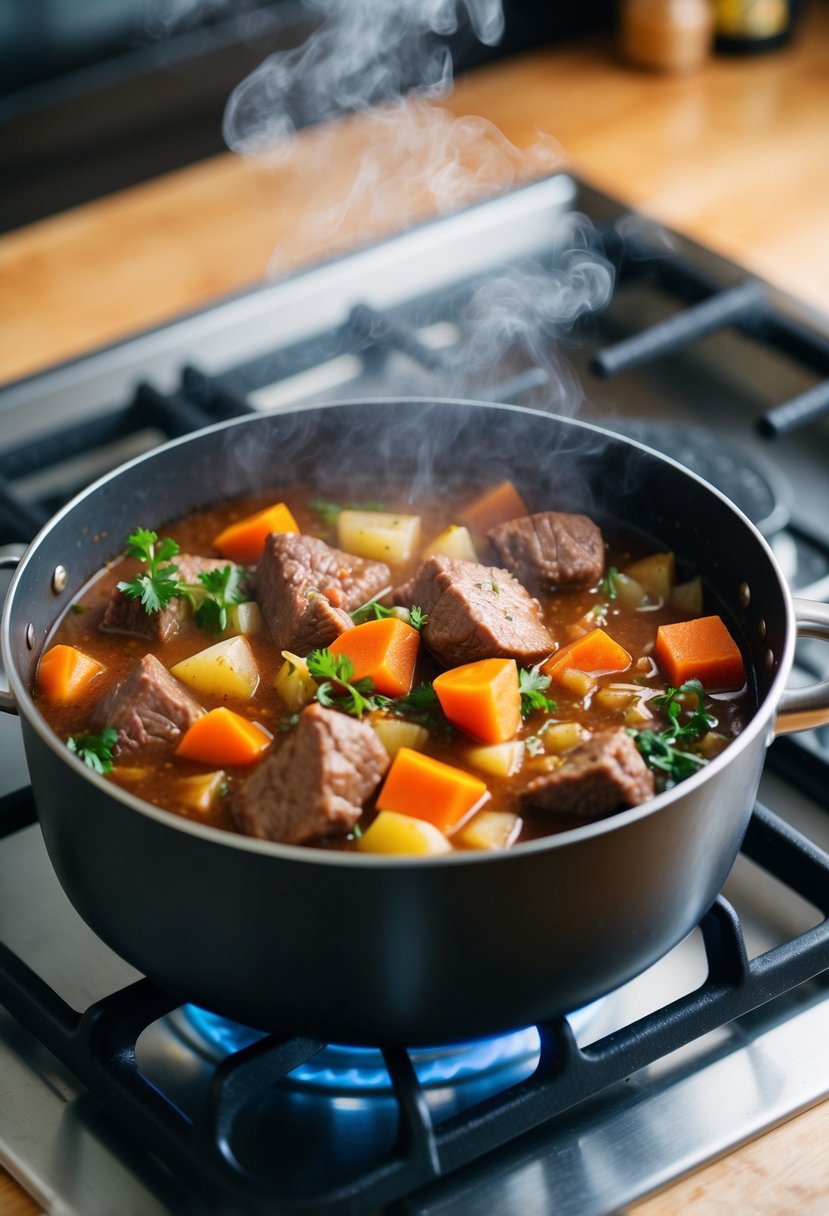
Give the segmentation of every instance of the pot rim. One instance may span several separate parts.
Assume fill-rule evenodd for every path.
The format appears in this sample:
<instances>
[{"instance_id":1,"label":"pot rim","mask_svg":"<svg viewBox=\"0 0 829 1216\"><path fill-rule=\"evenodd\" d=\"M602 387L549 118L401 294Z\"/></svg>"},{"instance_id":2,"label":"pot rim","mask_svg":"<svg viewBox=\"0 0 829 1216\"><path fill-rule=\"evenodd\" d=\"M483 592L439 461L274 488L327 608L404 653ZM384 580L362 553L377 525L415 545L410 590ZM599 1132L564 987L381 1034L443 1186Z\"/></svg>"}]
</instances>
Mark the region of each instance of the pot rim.
<instances>
[{"instance_id":1,"label":"pot rim","mask_svg":"<svg viewBox=\"0 0 829 1216\"><path fill-rule=\"evenodd\" d=\"M735 515L763 550L780 589L785 609L785 645L778 659L778 671L749 723L721 754L690 777L641 804L598 821L514 845L504 851L459 851L434 857L383 856L354 852L318 849L263 840L201 824L143 800L88 767L64 745L40 713L12 657L11 624L15 598L41 543L92 495L130 469L153 460L158 455L202 437L242 426L261 424L271 415L251 414L213 424L160 445L118 466L80 491L44 525L27 548L16 569L7 593L0 626L0 653L17 711L61 761L109 797L164 827L176 829L209 843L314 866L328 865L359 869L376 869L388 866L398 869L495 864L510 858L574 846L656 814L711 779L730 763L735 754L749 748L762 731L773 737L773 718L793 662L796 632L793 598L770 546L746 515L719 490L671 458L642 443L596 424L528 407L470 399L401 396L395 397L343 399L325 403L301 403L281 413L299 413L359 406L411 405L416 406L463 406L528 415L580 430L639 451L674 468L681 476L698 483Z\"/></svg>"}]
</instances>

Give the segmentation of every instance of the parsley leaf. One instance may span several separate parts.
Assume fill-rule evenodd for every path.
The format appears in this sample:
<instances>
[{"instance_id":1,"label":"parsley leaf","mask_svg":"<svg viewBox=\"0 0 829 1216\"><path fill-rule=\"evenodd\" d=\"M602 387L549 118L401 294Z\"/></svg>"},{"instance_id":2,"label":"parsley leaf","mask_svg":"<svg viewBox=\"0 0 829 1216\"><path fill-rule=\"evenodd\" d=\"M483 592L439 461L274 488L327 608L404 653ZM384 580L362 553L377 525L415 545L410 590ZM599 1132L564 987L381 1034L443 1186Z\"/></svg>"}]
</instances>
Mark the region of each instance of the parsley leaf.
<instances>
[{"instance_id":1,"label":"parsley leaf","mask_svg":"<svg viewBox=\"0 0 829 1216\"><path fill-rule=\"evenodd\" d=\"M538 710L549 712L555 711L558 703L547 698L544 692L550 684L550 676L541 674L538 664L530 669L519 668L519 690L521 697L521 716L525 719Z\"/></svg>"},{"instance_id":2,"label":"parsley leaf","mask_svg":"<svg viewBox=\"0 0 829 1216\"><path fill-rule=\"evenodd\" d=\"M344 505L320 499L309 500L309 507L318 514L327 525L333 527L342 511L346 509ZM365 503L350 503L346 505L348 509L358 511L384 512L385 508L381 502L367 502Z\"/></svg>"},{"instance_id":3,"label":"parsley leaf","mask_svg":"<svg viewBox=\"0 0 829 1216\"><path fill-rule=\"evenodd\" d=\"M199 627L218 633L226 630L228 620L227 611L229 607L245 601L246 597L241 585L246 574L239 566L228 565L222 568L198 572L198 584L180 584L181 593L187 595L194 604L194 619Z\"/></svg>"},{"instance_id":4,"label":"parsley leaf","mask_svg":"<svg viewBox=\"0 0 829 1216\"><path fill-rule=\"evenodd\" d=\"M175 598L185 598L193 605L195 622L200 627L217 634L227 628L227 609L246 600L246 596L241 587L246 574L242 568L230 564L219 569L199 571L196 583L185 583L179 579L179 567L170 560L180 553L179 545L169 536L160 541L156 533L150 530L140 528L128 537L126 550L128 555L139 558L148 567L131 580L118 582L117 587L131 599L140 599L148 615L154 615Z\"/></svg>"},{"instance_id":5,"label":"parsley leaf","mask_svg":"<svg viewBox=\"0 0 829 1216\"><path fill-rule=\"evenodd\" d=\"M396 698L377 698L378 706L387 712L435 731L449 732L453 729L444 715L436 692L431 684L424 682L417 688L410 691L407 695Z\"/></svg>"},{"instance_id":6,"label":"parsley leaf","mask_svg":"<svg viewBox=\"0 0 829 1216\"><path fill-rule=\"evenodd\" d=\"M610 566L607 571L604 578L600 581L599 588L600 592L610 601L616 600L618 596L618 584L619 570L614 566Z\"/></svg>"},{"instance_id":7,"label":"parsley leaf","mask_svg":"<svg viewBox=\"0 0 829 1216\"><path fill-rule=\"evenodd\" d=\"M98 735L80 733L69 736L66 741L69 750L75 754L89 767L95 771L104 774L110 772L113 767L112 753L117 742L118 732L114 727L107 727Z\"/></svg>"},{"instance_id":8,"label":"parsley leaf","mask_svg":"<svg viewBox=\"0 0 829 1216\"><path fill-rule=\"evenodd\" d=\"M318 683L316 698L323 706L338 709L357 717L378 707L378 699L373 696L374 682L367 677L357 681L353 680L354 669L351 660L345 655L334 655L328 648L313 650L306 658L306 665L310 674Z\"/></svg>"},{"instance_id":9,"label":"parsley leaf","mask_svg":"<svg viewBox=\"0 0 829 1216\"><path fill-rule=\"evenodd\" d=\"M690 679L677 688L669 686L665 693L651 698L651 704L661 708L668 720L668 726L661 731L646 730L629 732L634 738L637 748L648 766L662 777L666 789L691 775L708 762L705 758L690 750L690 746L716 724L716 718L704 710L704 689L699 679ZM682 696L694 696L696 700L687 722L681 724Z\"/></svg>"},{"instance_id":10,"label":"parsley leaf","mask_svg":"<svg viewBox=\"0 0 829 1216\"><path fill-rule=\"evenodd\" d=\"M410 610L409 621L410 625L419 631L425 626L428 621L428 614L424 613L422 609L417 605L413 605Z\"/></svg>"},{"instance_id":11,"label":"parsley leaf","mask_svg":"<svg viewBox=\"0 0 829 1216\"><path fill-rule=\"evenodd\" d=\"M170 562L180 551L177 543L169 537L160 542L156 532L140 528L128 537L127 552L130 556L137 557L148 566L132 580L118 582L117 587L131 599L140 599L148 615L157 613L178 594L178 567Z\"/></svg>"}]
</instances>

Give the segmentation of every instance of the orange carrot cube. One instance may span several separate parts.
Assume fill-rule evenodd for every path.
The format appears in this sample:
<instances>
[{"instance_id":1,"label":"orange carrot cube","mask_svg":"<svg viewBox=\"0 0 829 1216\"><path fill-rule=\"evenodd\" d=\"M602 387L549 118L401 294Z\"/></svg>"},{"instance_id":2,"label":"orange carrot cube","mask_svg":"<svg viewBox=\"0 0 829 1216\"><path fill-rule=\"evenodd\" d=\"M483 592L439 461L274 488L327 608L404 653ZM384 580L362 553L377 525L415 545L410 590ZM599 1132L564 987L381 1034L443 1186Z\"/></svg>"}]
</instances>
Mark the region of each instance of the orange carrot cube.
<instances>
[{"instance_id":1,"label":"orange carrot cube","mask_svg":"<svg viewBox=\"0 0 829 1216\"><path fill-rule=\"evenodd\" d=\"M720 617L713 615L658 627L654 656L673 685L678 686L693 678L699 679L705 689L712 690L732 689L741 687L745 681L743 660L738 646Z\"/></svg>"},{"instance_id":2,"label":"orange carrot cube","mask_svg":"<svg viewBox=\"0 0 829 1216\"><path fill-rule=\"evenodd\" d=\"M199 717L185 733L176 750L176 754L185 758L204 762L214 766L249 765L257 761L262 754L271 744L271 737L265 730L241 715L224 707L219 707Z\"/></svg>"},{"instance_id":3,"label":"orange carrot cube","mask_svg":"<svg viewBox=\"0 0 829 1216\"><path fill-rule=\"evenodd\" d=\"M486 743L502 743L514 737L521 723L521 702L517 664L513 659L490 658L463 665L446 671L434 679L433 686L447 720L474 737Z\"/></svg>"},{"instance_id":4,"label":"orange carrot cube","mask_svg":"<svg viewBox=\"0 0 829 1216\"><path fill-rule=\"evenodd\" d=\"M41 657L38 672L38 686L43 696L53 704L65 704L77 699L93 679L104 671L104 666L73 646L60 644L54 646Z\"/></svg>"},{"instance_id":5,"label":"orange carrot cube","mask_svg":"<svg viewBox=\"0 0 829 1216\"><path fill-rule=\"evenodd\" d=\"M299 532L299 528L292 514L284 502L280 502L230 525L214 538L213 545L222 556L242 565L252 565L258 562L263 550L265 539L270 533L291 532Z\"/></svg>"},{"instance_id":6,"label":"orange carrot cube","mask_svg":"<svg viewBox=\"0 0 829 1216\"><path fill-rule=\"evenodd\" d=\"M389 770L377 800L377 810L388 810L430 822L447 834L451 833L475 811L489 796L486 784L480 778L406 747L399 750Z\"/></svg>"},{"instance_id":7,"label":"orange carrot cube","mask_svg":"<svg viewBox=\"0 0 829 1216\"><path fill-rule=\"evenodd\" d=\"M420 643L420 632L396 616L381 619L371 620L347 630L330 643L329 648L334 655L345 655L352 662L354 670L353 679L359 680L367 677L371 679L377 692L391 697L404 696L411 690Z\"/></svg>"},{"instance_id":8,"label":"orange carrot cube","mask_svg":"<svg viewBox=\"0 0 829 1216\"><path fill-rule=\"evenodd\" d=\"M596 675L615 673L625 671L630 665L632 661L631 655L601 628L594 628L586 634L561 648L550 657L541 667L542 672L555 680L567 669L574 669Z\"/></svg>"},{"instance_id":9,"label":"orange carrot cube","mask_svg":"<svg viewBox=\"0 0 829 1216\"><path fill-rule=\"evenodd\" d=\"M461 522L470 529L482 535L499 524L528 514L528 509L521 496L511 481L504 481L486 491L471 503L460 516Z\"/></svg>"}]
</instances>

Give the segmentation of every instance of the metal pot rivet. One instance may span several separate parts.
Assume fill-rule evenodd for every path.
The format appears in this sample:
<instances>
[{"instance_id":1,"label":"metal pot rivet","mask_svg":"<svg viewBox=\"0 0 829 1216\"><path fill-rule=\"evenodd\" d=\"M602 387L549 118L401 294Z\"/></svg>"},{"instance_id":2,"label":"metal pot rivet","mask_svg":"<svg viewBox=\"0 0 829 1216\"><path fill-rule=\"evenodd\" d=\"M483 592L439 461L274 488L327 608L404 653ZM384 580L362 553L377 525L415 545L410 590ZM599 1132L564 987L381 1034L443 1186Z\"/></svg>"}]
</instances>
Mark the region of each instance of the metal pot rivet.
<instances>
[{"instance_id":1,"label":"metal pot rivet","mask_svg":"<svg viewBox=\"0 0 829 1216\"><path fill-rule=\"evenodd\" d=\"M765 639L767 632L767 626L765 621L762 617L758 622L758 635L761 640Z\"/></svg>"},{"instance_id":2,"label":"metal pot rivet","mask_svg":"<svg viewBox=\"0 0 829 1216\"><path fill-rule=\"evenodd\" d=\"M52 590L55 594L59 594L65 589L68 578L68 574L66 568L61 565L57 565L54 569L51 582Z\"/></svg>"},{"instance_id":3,"label":"metal pot rivet","mask_svg":"<svg viewBox=\"0 0 829 1216\"><path fill-rule=\"evenodd\" d=\"M25 638L27 647L29 650L33 649L34 643L34 627L31 622L27 624Z\"/></svg>"},{"instance_id":4,"label":"metal pot rivet","mask_svg":"<svg viewBox=\"0 0 829 1216\"><path fill-rule=\"evenodd\" d=\"M771 671L775 661L773 651L769 649L765 651L763 662L767 671Z\"/></svg>"},{"instance_id":5,"label":"metal pot rivet","mask_svg":"<svg viewBox=\"0 0 829 1216\"><path fill-rule=\"evenodd\" d=\"M741 603L743 607L748 607L751 600L751 593L750 588L747 582L741 582L739 589L739 595Z\"/></svg>"}]
</instances>

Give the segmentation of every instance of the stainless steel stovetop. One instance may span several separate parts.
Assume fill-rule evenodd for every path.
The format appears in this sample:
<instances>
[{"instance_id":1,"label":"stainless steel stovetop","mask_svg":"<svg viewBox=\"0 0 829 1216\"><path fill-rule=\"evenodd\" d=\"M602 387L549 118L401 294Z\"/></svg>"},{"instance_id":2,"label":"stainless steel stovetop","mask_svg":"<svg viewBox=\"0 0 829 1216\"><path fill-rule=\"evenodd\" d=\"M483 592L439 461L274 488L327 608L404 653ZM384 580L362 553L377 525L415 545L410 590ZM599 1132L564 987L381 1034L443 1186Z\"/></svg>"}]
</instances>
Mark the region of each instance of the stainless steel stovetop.
<instances>
[{"instance_id":1,"label":"stainless steel stovetop","mask_svg":"<svg viewBox=\"0 0 829 1216\"><path fill-rule=\"evenodd\" d=\"M804 360L727 324L653 356L609 379L591 370L598 349L610 347L629 360L630 349L617 344L669 318L687 319L713 288L742 290L747 276L738 268L644 221L567 176L557 176L253 293L0 392L0 458L62 428L83 436L97 418L129 406L141 425L90 450L85 442L54 467L26 467L13 486L29 503L42 504L165 436L152 402L184 395L189 407L223 397L259 410L279 410L297 401L405 394L492 396L548 407L557 402L562 365L575 373L566 404L587 416L673 445L755 515L798 594L829 598L829 515L826 495L829 431L820 421L770 444L755 433L764 413L814 388L829 322L762 284L750 285L788 325L815 338L818 354ZM829 975L824 975L680 1049L526 1135L396 1204L399 1212L606 1213L625 1206L829 1094ZM77 1215L203 1211L179 1177L123 1131L34 1035L0 1008L0 1161L49 1211ZM578 344L558 326L541 359L530 341L511 341L487 369L458 357L468 344L472 289L516 274L550 269L584 226L577 216L587 216L594 235L626 243L637 273L621 277L611 303L580 322ZM77 1010L139 978L78 919L52 874L36 825L0 839L0 937ZM572 1022L580 1045L591 1043L685 995L705 981L706 966L698 930L656 967ZM139 1041L139 1065L153 1083L185 1112L201 1102L224 1049L201 1039L182 1011L151 1026ZM782 777L769 766L761 787L760 800L825 850L829 850L829 784L823 764L826 728L783 752ZM823 919L814 907L740 856L724 893L740 914L751 958L807 930ZM360 1156L353 1129L379 1127L377 1098L360 1093L335 1096L333 1142L343 1153ZM17 723L0 717L0 795L27 783ZM676 292L671 279L649 273L659 260L693 267L693 295ZM819 645L799 650L800 678L829 666ZM433 1106L454 1102L463 1085L452 1079L429 1091ZM738 298L730 318L741 325L752 317Z\"/></svg>"}]
</instances>

